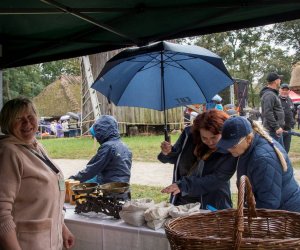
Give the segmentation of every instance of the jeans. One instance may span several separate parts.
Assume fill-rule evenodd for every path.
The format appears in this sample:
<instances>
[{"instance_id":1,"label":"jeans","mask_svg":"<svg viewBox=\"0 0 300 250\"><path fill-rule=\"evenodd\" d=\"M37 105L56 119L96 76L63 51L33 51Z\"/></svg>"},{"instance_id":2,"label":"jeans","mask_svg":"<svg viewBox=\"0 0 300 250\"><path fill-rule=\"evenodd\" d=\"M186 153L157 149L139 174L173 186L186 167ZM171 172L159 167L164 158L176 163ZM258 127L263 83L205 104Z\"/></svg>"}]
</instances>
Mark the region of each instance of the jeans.
<instances>
[{"instance_id":1,"label":"jeans","mask_svg":"<svg viewBox=\"0 0 300 250\"><path fill-rule=\"evenodd\" d=\"M279 137L276 133L277 132L269 132L269 134L271 137L282 145L283 148L284 146L282 133Z\"/></svg>"},{"instance_id":2,"label":"jeans","mask_svg":"<svg viewBox=\"0 0 300 250\"><path fill-rule=\"evenodd\" d=\"M291 134L287 133L283 133L283 137L282 135L283 139L284 147L287 153L289 152L291 143ZM291 130L288 130L289 133Z\"/></svg>"}]
</instances>

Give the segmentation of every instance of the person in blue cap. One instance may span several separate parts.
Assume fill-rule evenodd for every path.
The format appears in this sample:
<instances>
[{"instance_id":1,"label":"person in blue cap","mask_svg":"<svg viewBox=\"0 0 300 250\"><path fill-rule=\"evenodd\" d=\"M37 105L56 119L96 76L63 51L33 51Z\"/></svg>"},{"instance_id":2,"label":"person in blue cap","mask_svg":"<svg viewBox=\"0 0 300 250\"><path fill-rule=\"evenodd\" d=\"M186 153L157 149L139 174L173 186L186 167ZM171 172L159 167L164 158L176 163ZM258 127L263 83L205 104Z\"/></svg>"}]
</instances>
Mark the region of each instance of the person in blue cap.
<instances>
[{"instance_id":1,"label":"person in blue cap","mask_svg":"<svg viewBox=\"0 0 300 250\"><path fill-rule=\"evenodd\" d=\"M289 158L283 147L266 132L260 124L242 117L233 117L225 121L222 131L222 137L217 146L220 150L229 151L234 157L238 157L237 172L237 177L238 181L243 174L249 178L256 201L256 208L276 209L300 212L300 188L294 177L293 169Z\"/></svg>"},{"instance_id":2,"label":"person in blue cap","mask_svg":"<svg viewBox=\"0 0 300 250\"><path fill-rule=\"evenodd\" d=\"M121 139L118 128L118 124L116 120L113 116L107 115L102 115L93 125L90 129L90 132L92 135L101 145L97 151L96 155L89 161L85 169L81 170L75 175L68 178L78 180L81 182L96 182L100 184L103 184L111 182L125 182L129 183L131 174L132 154L128 147L121 141Z\"/></svg>"}]
</instances>

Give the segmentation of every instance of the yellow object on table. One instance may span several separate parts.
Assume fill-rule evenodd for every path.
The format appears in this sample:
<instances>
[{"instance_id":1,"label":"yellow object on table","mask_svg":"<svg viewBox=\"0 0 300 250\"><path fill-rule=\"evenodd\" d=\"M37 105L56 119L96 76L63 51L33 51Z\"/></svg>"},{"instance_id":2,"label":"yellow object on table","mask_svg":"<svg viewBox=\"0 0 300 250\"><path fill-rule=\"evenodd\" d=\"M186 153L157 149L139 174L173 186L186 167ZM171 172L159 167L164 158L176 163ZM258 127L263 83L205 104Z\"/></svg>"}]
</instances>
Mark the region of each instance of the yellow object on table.
<instances>
[{"instance_id":1,"label":"yellow object on table","mask_svg":"<svg viewBox=\"0 0 300 250\"><path fill-rule=\"evenodd\" d=\"M73 191L72 192L72 187L78 184L80 184L80 181L76 180L65 180L66 188L66 193L65 202L70 202L71 205L75 205L74 195L75 197L75 195Z\"/></svg>"}]
</instances>

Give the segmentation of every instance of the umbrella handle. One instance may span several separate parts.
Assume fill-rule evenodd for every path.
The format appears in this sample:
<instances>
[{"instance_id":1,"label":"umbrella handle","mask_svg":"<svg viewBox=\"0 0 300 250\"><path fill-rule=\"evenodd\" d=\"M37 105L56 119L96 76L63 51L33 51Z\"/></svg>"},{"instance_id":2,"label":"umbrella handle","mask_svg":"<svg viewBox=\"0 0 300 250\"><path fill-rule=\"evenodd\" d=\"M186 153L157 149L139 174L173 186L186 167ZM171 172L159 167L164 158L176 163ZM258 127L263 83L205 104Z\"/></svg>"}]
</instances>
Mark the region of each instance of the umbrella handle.
<instances>
[{"instance_id":1,"label":"umbrella handle","mask_svg":"<svg viewBox=\"0 0 300 250\"><path fill-rule=\"evenodd\" d=\"M165 141L170 142L170 135L169 137L168 132L166 128L164 131Z\"/></svg>"}]
</instances>

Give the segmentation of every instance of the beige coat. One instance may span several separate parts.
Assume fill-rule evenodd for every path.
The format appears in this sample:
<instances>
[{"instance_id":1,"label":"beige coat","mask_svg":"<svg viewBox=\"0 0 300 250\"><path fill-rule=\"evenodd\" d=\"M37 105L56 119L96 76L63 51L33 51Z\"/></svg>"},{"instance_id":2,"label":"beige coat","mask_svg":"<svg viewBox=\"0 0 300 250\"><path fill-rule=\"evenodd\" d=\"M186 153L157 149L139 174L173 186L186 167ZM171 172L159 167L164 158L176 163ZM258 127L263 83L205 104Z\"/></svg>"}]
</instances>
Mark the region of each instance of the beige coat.
<instances>
[{"instance_id":1,"label":"beige coat","mask_svg":"<svg viewBox=\"0 0 300 250\"><path fill-rule=\"evenodd\" d=\"M27 148L22 145L25 145L16 138L12 136L0 136L0 235L15 229L17 233L17 237L20 245L23 250L55 250L62 249L62 231L63 215L62 215L65 191L59 189L59 179L64 179L61 171L57 174L52 170L46 164ZM37 144L37 151L46 153L40 144Z\"/></svg>"}]
</instances>

